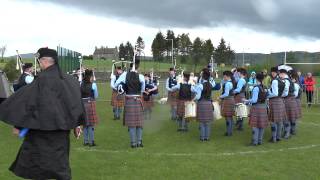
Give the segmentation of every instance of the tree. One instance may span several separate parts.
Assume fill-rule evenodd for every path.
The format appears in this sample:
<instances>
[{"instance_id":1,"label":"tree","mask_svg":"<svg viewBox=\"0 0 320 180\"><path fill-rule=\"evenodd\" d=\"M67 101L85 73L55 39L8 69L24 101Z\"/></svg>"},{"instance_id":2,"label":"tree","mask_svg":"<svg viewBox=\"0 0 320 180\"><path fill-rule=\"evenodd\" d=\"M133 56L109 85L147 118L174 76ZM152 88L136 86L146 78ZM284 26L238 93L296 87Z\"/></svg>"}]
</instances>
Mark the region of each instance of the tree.
<instances>
[{"instance_id":1,"label":"tree","mask_svg":"<svg viewBox=\"0 0 320 180\"><path fill-rule=\"evenodd\" d=\"M224 64L232 64L234 62L235 58L235 51L231 49L230 44L227 46L226 57L226 62L225 60L226 63Z\"/></svg>"},{"instance_id":2,"label":"tree","mask_svg":"<svg viewBox=\"0 0 320 180\"><path fill-rule=\"evenodd\" d=\"M191 47L192 47L192 43L189 37L189 34L188 34L182 33L184 34L179 35L177 39L178 39L178 51L180 55L185 56L190 55Z\"/></svg>"},{"instance_id":3,"label":"tree","mask_svg":"<svg viewBox=\"0 0 320 180\"><path fill-rule=\"evenodd\" d=\"M125 47L123 43L121 43L119 47L119 60L123 59L121 58L125 59L126 57L126 51Z\"/></svg>"},{"instance_id":4,"label":"tree","mask_svg":"<svg viewBox=\"0 0 320 180\"><path fill-rule=\"evenodd\" d=\"M13 81L17 79L19 75L20 71L16 70L16 62L14 60L10 60L9 62L8 60L8 64L7 62L3 70L5 72L8 79L8 80L12 82Z\"/></svg>"},{"instance_id":5,"label":"tree","mask_svg":"<svg viewBox=\"0 0 320 180\"><path fill-rule=\"evenodd\" d=\"M133 59L134 53L134 49L131 43L128 41L125 46L125 59L128 61L132 61Z\"/></svg>"},{"instance_id":6,"label":"tree","mask_svg":"<svg viewBox=\"0 0 320 180\"><path fill-rule=\"evenodd\" d=\"M152 43L152 48L151 46L153 57L155 60L162 61L163 59L164 53L166 50L166 41L162 33L163 32L158 32Z\"/></svg>"},{"instance_id":7,"label":"tree","mask_svg":"<svg viewBox=\"0 0 320 180\"><path fill-rule=\"evenodd\" d=\"M203 54L204 59L209 62L211 58L212 54L213 56L214 51L214 47L211 40L209 39L205 41L202 48Z\"/></svg>"},{"instance_id":8,"label":"tree","mask_svg":"<svg viewBox=\"0 0 320 180\"><path fill-rule=\"evenodd\" d=\"M202 40L198 37L194 40L191 52L192 61L191 62L194 66L193 72L194 70L195 72L197 67L199 64L203 64L201 62L201 60L203 57L203 47L202 49L203 44Z\"/></svg>"},{"instance_id":9,"label":"tree","mask_svg":"<svg viewBox=\"0 0 320 180\"><path fill-rule=\"evenodd\" d=\"M138 56L141 56L143 51L145 47L145 43L141 37L140 36L137 38L136 47L137 45Z\"/></svg>"},{"instance_id":10,"label":"tree","mask_svg":"<svg viewBox=\"0 0 320 180\"><path fill-rule=\"evenodd\" d=\"M7 45L3 46L0 48L1 60L3 60L4 55L7 49L6 46Z\"/></svg>"},{"instance_id":11,"label":"tree","mask_svg":"<svg viewBox=\"0 0 320 180\"><path fill-rule=\"evenodd\" d=\"M166 43L166 51L167 57L172 56L174 56L174 51L176 50L173 50L177 47L177 44L175 35L173 31L171 30L167 30L166 39L167 40ZM174 49L172 49L172 45L173 47Z\"/></svg>"},{"instance_id":12,"label":"tree","mask_svg":"<svg viewBox=\"0 0 320 180\"><path fill-rule=\"evenodd\" d=\"M220 64L222 63L227 64L231 64L228 56L228 54L229 52L231 56L231 48L229 51L226 45L226 43L224 39L222 37L221 40L218 46L215 51L215 58L217 63Z\"/></svg>"}]
</instances>

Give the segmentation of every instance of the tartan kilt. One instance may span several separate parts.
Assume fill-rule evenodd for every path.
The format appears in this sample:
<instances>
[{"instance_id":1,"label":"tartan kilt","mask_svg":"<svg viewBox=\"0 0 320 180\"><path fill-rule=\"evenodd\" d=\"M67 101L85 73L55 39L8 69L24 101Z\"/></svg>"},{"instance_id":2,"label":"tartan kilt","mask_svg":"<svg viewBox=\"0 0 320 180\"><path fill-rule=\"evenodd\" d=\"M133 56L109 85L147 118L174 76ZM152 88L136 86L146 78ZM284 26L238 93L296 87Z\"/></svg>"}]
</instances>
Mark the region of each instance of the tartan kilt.
<instances>
[{"instance_id":1,"label":"tartan kilt","mask_svg":"<svg viewBox=\"0 0 320 180\"><path fill-rule=\"evenodd\" d=\"M257 105L253 105L250 110L249 123L250 127L261 128L266 128L268 125L268 116L266 104L255 104Z\"/></svg>"},{"instance_id":2,"label":"tartan kilt","mask_svg":"<svg viewBox=\"0 0 320 180\"><path fill-rule=\"evenodd\" d=\"M86 116L84 126L93 126L97 125L98 121L99 122L96 111L96 101L90 98L85 98L87 99L82 99L82 103L83 102L86 114Z\"/></svg>"},{"instance_id":3,"label":"tartan kilt","mask_svg":"<svg viewBox=\"0 0 320 180\"><path fill-rule=\"evenodd\" d=\"M153 107L154 105L154 101L152 96L150 96L150 99L146 101L146 100L143 99L143 107L147 109L149 108L149 109Z\"/></svg>"},{"instance_id":4,"label":"tartan kilt","mask_svg":"<svg viewBox=\"0 0 320 180\"><path fill-rule=\"evenodd\" d=\"M302 114L301 103L301 99L299 98L294 99L296 100L297 105L298 119L302 118Z\"/></svg>"},{"instance_id":5,"label":"tartan kilt","mask_svg":"<svg viewBox=\"0 0 320 180\"><path fill-rule=\"evenodd\" d=\"M283 99L279 97L274 97L276 98L271 98L269 101L269 121L274 122L281 122L285 120L287 116L286 115L286 110L285 106L284 101Z\"/></svg>"},{"instance_id":6,"label":"tartan kilt","mask_svg":"<svg viewBox=\"0 0 320 180\"><path fill-rule=\"evenodd\" d=\"M177 103L177 116L180 117L184 117L185 115L185 102L188 102L184 100L179 100L178 98Z\"/></svg>"},{"instance_id":7,"label":"tartan kilt","mask_svg":"<svg viewBox=\"0 0 320 180\"><path fill-rule=\"evenodd\" d=\"M235 100L236 105L238 103L243 103L243 99L245 99L245 94L244 93L240 93L236 95L235 96L234 98Z\"/></svg>"},{"instance_id":8,"label":"tartan kilt","mask_svg":"<svg viewBox=\"0 0 320 180\"><path fill-rule=\"evenodd\" d=\"M143 103L141 97L125 97L124 115L123 117L124 125L128 127L143 127Z\"/></svg>"},{"instance_id":9,"label":"tartan kilt","mask_svg":"<svg viewBox=\"0 0 320 180\"><path fill-rule=\"evenodd\" d=\"M222 98L221 106L222 116L225 117L233 117L235 114L235 102L234 97L228 97L223 99Z\"/></svg>"},{"instance_id":10,"label":"tartan kilt","mask_svg":"<svg viewBox=\"0 0 320 180\"><path fill-rule=\"evenodd\" d=\"M196 117L199 122L208 123L206 122L211 122L213 119L213 108L212 101L204 100L202 100L197 102L197 109L196 113L197 117Z\"/></svg>"},{"instance_id":11,"label":"tartan kilt","mask_svg":"<svg viewBox=\"0 0 320 180\"><path fill-rule=\"evenodd\" d=\"M299 117L298 107L296 99L294 96L289 96L291 97L288 97L284 99L285 103L286 112L287 116L287 120L293 121L295 122Z\"/></svg>"},{"instance_id":12,"label":"tartan kilt","mask_svg":"<svg viewBox=\"0 0 320 180\"><path fill-rule=\"evenodd\" d=\"M124 103L125 95L121 94L123 95L118 94L118 92L114 90L112 92L111 106L116 107L123 107L124 105Z\"/></svg>"},{"instance_id":13,"label":"tartan kilt","mask_svg":"<svg viewBox=\"0 0 320 180\"><path fill-rule=\"evenodd\" d=\"M178 102L177 96L178 98L178 92L177 91L175 92L168 92L168 103L172 106L177 106L177 100Z\"/></svg>"}]
</instances>

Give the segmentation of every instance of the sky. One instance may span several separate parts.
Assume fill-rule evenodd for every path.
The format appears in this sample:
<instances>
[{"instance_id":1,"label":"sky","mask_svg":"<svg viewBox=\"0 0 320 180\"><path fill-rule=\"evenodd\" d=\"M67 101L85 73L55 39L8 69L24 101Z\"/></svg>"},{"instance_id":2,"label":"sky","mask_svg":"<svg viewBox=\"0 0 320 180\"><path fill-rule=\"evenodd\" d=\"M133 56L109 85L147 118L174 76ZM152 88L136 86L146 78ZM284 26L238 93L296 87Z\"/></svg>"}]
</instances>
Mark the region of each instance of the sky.
<instances>
[{"instance_id":1,"label":"sky","mask_svg":"<svg viewBox=\"0 0 320 180\"><path fill-rule=\"evenodd\" d=\"M165 33L167 29L173 30L176 34L189 33L192 40L198 36L204 40L211 39L216 47L222 37L227 41L236 52L265 53L284 51L320 51L320 21L316 20L320 18L320 12L315 8L320 7L320 1L314 0L187 0L134 0L89 0L0 0L0 46L7 45L6 56L15 55L16 49L21 53L35 52L41 47L55 48L59 45L79 52L85 55L89 55L93 53L95 46L103 46L114 47L129 40L133 45L139 35L143 38L146 44L145 55L152 55L151 50L152 41L158 31Z\"/></svg>"}]
</instances>

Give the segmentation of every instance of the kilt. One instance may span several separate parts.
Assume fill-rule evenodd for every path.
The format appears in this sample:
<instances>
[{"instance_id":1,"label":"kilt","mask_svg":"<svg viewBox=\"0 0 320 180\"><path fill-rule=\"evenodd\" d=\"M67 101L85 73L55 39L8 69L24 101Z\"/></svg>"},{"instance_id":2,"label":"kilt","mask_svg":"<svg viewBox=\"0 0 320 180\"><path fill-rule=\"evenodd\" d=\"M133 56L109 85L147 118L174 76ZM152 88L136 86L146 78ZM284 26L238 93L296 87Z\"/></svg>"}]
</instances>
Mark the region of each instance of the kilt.
<instances>
[{"instance_id":1,"label":"kilt","mask_svg":"<svg viewBox=\"0 0 320 180\"><path fill-rule=\"evenodd\" d=\"M243 103L243 99L245 99L245 94L244 93L240 93L236 95L235 95L234 99L235 97L235 101L236 105L238 103Z\"/></svg>"},{"instance_id":2,"label":"kilt","mask_svg":"<svg viewBox=\"0 0 320 180\"><path fill-rule=\"evenodd\" d=\"M296 99L294 96L289 96L284 99L285 103L285 107L287 116L287 120L294 121L294 122L299 118L298 107Z\"/></svg>"},{"instance_id":3,"label":"kilt","mask_svg":"<svg viewBox=\"0 0 320 180\"><path fill-rule=\"evenodd\" d=\"M177 103L177 116L180 117L184 117L185 115L185 102L188 102L184 100L179 100L178 98Z\"/></svg>"},{"instance_id":4,"label":"kilt","mask_svg":"<svg viewBox=\"0 0 320 180\"><path fill-rule=\"evenodd\" d=\"M124 105L124 103L125 95L122 95L118 94L118 92L114 90L112 92L111 106L116 107L123 107Z\"/></svg>"},{"instance_id":5,"label":"kilt","mask_svg":"<svg viewBox=\"0 0 320 180\"><path fill-rule=\"evenodd\" d=\"M222 98L221 106L222 116L225 117L233 117L235 114L235 102L234 97L228 97L223 99Z\"/></svg>"},{"instance_id":6,"label":"kilt","mask_svg":"<svg viewBox=\"0 0 320 180\"><path fill-rule=\"evenodd\" d=\"M300 98L296 98L297 105L298 119L302 118L302 114L301 103L301 99Z\"/></svg>"},{"instance_id":7,"label":"kilt","mask_svg":"<svg viewBox=\"0 0 320 180\"><path fill-rule=\"evenodd\" d=\"M279 97L274 97L276 98L271 98L269 101L269 121L274 122L281 122L285 120L286 118L286 111L284 101L283 99Z\"/></svg>"},{"instance_id":8,"label":"kilt","mask_svg":"<svg viewBox=\"0 0 320 180\"><path fill-rule=\"evenodd\" d=\"M153 97L151 95L149 99L150 100L147 100L143 99L143 107L147 109L149 109L153 107L154 105Z\"/></svg>"},{"instance_id":9,"label":"kilt","mask_svg":"<svg viewBox=\"0 0 320 180\"><path fill-rule=\"evenodd\" d=\"M212 101L206 100L202 100L197 102L197 117L196 117L198 121L204 123L211 122L213 119L213 108Z\"/></svg>"},{"instance_id":10,"label":"kilt","mask_svg":"<svg viewBox=\"0 0 320 180\"><path fill-rule=\"evenodd\" d=\"M98 121L99 121L97 116L96 109L96 101L90 98L84 98L86 99L82 99L83 104L84 104L86 115L85 121L84 122L84 126L93 126L97 125Z\"/></svg>"},{"instance_id":11,"label":"kilt","mask_svg":"<svg viewBox=\"0 0 320 180\"><path fill-rule=\"evenodd\" d=\"M124 125L128 127L143 127L143 103L141 97L130 97L126 96L125 98L124 115L123 117Z\"/></svg>"},{"instance_id":12,"label":"kilt","mask_svg":"<svg viewBox=\"0 0 320 180\"><path fill-rule=\"evenodd\" d=\"M250 110L249 123L250 127L261 128L266 128L268 125L268 117L267 108L266 104L255 104L257 105L253 105Z\"/></svg>"},{"instance_id":13,"label":"kilt","mask_svg":"<svg viewBox=\"0 0 320 180\"><path fill-rule=\"evenodd\" d=\"M177 91L175 92L168 92L168 103L172 106L177 106L177 100L178 102L177 96L178 98L178 92Z\"/></svg>"}]
</instances>

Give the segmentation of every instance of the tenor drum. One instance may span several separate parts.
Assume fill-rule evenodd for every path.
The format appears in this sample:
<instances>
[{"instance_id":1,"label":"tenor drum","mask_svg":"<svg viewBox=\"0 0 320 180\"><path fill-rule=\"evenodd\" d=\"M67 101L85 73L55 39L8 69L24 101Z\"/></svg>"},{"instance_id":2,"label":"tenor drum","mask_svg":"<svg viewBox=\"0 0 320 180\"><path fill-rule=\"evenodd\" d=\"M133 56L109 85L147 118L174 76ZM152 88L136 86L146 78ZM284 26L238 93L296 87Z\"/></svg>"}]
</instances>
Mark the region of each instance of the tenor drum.
<instances>
[{"instance_id":1,"label":"tenor drum","mask_svg":"<svg viewBox=\"0 0 320 180\"><path fill-rule=\"evenodd\" d=\"M240 118L244 118L248 117L249 111L248 112L248 108L245 104L241 103L239 103L235 105L235 111L236 117Z\"/></svg>"},{"instance_id":2,"label":"tenor drum","mask_svg":"<svg viewBox=\"0 0 320 180\"><path fill-rule=\"evenodd\" d=\"M188 118L196 118L196 103L193 101L187 101L189 102L185 102L185 116L183 117Z\"/></svg>"},{"instance_id":3,"label":"tenor drum","mask_svg":"<svg viewBox=\"0 0 320 180\"><path fill-rule=\"evenodd\" d=\"M214 111L213 112L213 116L214 120L217 120L222 118L221 112L221 108L218 102L216 101L214 102L212 102L213 107Z\"/></svg>"}]
</instances>

